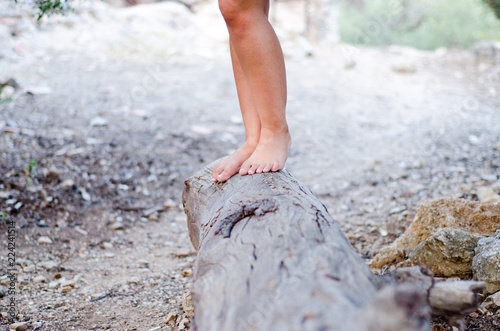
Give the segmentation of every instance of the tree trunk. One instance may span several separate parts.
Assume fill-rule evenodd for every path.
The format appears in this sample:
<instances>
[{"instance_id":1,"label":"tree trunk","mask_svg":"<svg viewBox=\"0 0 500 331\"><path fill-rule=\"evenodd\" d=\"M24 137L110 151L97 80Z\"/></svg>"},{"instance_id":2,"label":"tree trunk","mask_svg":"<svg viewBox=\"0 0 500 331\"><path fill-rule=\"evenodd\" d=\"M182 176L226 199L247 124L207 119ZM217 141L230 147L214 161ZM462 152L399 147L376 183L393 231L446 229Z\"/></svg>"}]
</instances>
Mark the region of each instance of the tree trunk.
<instances>
[{"instance_id":1,"label":"tree trunk","mask_svg":"<svg viewBox=\"0 0 500 331\"><path fill-rule=\"evenodd\" d=\"M428 302L429 290L433 285L432 277L424 275L419 283L381 279L374 275L352 247L338 225L310 190L285 171L247 176L236 175L224 183L212 183L210 165L187 180L183 197L191 242L197 251L193 282L191 290L195 312L192 322L192 329L205 331L278 330L428 330L431 310Z\"/></svg>"}]
</instances>

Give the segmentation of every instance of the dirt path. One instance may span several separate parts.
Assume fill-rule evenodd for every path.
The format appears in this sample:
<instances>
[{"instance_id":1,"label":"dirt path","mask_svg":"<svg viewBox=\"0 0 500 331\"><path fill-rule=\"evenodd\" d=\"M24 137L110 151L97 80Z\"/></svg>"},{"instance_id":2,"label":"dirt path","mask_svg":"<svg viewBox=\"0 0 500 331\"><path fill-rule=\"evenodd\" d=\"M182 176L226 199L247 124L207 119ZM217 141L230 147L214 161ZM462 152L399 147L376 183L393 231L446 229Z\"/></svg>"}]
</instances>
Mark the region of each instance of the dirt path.
<instances>
[{"instance_id":1,"label":"dirt path","mask_svg":"<svg viewBox=\"0 0 500 331\"><path fill-rule=\"evenodd\" d=\"M52 43L44 48L41 35L33 54L0 60L1 77L14 78L27 93L18 91L14 100L0 104L0 204L8 219L17 222L16 253L19 272L19 312L33 330L178 330L190 325L181 301L187 291L194 257L179 203L184 179L199 168L236 148L243 137L228 56L186 57L174 55L166 60L156 55L138 62L137 53L121 53L120 58L108 53L75 52L72 46L54 51ZM477 186L492 185L500 189L498 179L500 131L500 84L478 73L471 53L454 51L425 53L403 48L357 49L351 58L356 66L346 68L345 48L318 49L314 57L289 56L287 62L289 89L288 116L294 141L287 168L315 191L344 229L356 249L368 260L383 246L401 234L412 218L419 203L431 198L449 196L474 199ZM75 28L52 31L51 38L65 40ZM1 265L3 285L7 285L5 266ZM49 237L52 244L39 243L41 236ZM6 244L2 246L2 264L6 262Z\"/></svg>"}]
</instances>

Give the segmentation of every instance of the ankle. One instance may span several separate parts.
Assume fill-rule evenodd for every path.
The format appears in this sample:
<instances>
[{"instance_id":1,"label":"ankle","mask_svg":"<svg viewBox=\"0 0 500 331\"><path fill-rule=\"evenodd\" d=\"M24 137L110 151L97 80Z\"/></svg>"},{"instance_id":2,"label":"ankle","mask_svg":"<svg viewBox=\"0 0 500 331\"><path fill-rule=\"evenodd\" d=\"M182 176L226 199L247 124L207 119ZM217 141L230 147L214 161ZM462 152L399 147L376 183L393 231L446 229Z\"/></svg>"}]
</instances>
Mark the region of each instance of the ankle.
<instances>
[{"instance_id":1,"label":"ankle","mask_svg":"<svg viewBox=\"0 0 500 331\"><path fill-rule=\"evenodd\" d=\"M258 140L245 140L245 142L240 146L240 150L254 150L258 144Z\"/></svg>"},{"instance_id":2,"label":"ankle","mask_svg":"<svg viewBox=\"0 0 500 331\"><path fill-rule=\"evenodd\" d=\"M268 127L263 127L261 130L261 137L268 137L285 136L289 136L289 132L288 125L285 123L284 125Z\"/></svg>"}]
</instances>

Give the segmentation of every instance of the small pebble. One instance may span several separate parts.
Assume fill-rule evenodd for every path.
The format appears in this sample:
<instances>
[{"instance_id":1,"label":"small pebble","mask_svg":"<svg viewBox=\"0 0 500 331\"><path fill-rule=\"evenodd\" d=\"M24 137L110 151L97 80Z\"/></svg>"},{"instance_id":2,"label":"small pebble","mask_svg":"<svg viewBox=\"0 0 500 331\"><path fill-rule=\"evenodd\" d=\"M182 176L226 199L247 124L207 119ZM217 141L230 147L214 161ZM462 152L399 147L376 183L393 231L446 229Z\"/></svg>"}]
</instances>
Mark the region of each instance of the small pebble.
<instances>
[{"instance_id":1,"label":"small pebble","mask_svg":"<svg viewBox=\"0 0 500 331\"><path fill-rule=\"evenodd\" d=\"M69 286L74 287L76 284L76 280L74 279L70 279L72 280L68 280L60 282L61 286L63 287L67 287Z\"/></svg>"},{"instance_id":2,"label":"small pebble","mask_svg":"<svg viewBox=\"0 0 500 331\"><path fill-rule=\"evenodd\" d=\"M171 199L167 199L163 204L164 209L168 210L170 209L174 209L176 206L176 202Z\"/></svg>"},{"instance_id":3,"label":"small pebble","mask_svg":"<svg viewBox=\"0 0 500 331\"><path fill-rule=\"evenodd\" d=\"M186 248L180 248L176 250L176 256L179 257L186 257L190 255L190 250Z\"/></svg>"},{"instance_id":4,"label":"small pebble","mask_svg":"<svg viewBox=\"0 0 500 331\"><path fill-rule=\"evenodd\" d=\"M110 249L110 250L114 249L114 247L112 243L108 242L103 242L102 244L105 249Z\"/></svg>"},{"instance_id":5,"label":"small pebble","mask_svg":"<svg viewBox=\"0 0 500 331\"><path fill-rule=\"evenodd\" d=\"M60 290L61 293L66 293L70 292L72 288L68 286L66 287L62 287Z\"/></svg>"},{"instance_id":6,"label":"small pebble","mask_svg":"<svg viewBox=\"0 0 500 331\"><path fill-rule=\"evenodd\" d=\"M47 283L48 281L46 277L42 275L37 275L37 276L33 278L33 282L38 283Z\"/></svg>"},{"instance_id":7,"label":"small pebble","mask_svg":"<svg viewBox=\"0 0 500 331\"><path fill-rule=\"evenodd\" d=\"M60 282L58 281L51 281L48 285L48 286L50 289L54 289L58 287L60 284Z\"/></svg>"},{"instance_id":8,"label":"small pebble","mask_svg":"<svg viewBox=\"0 0 500 331\"><path fill-rule=\"evenodd\" d=\"M139 260L138 263L140 267L147 268L149 267L149 262L145 260Z\"/></svg>"},{"instance_id":9,"label":"small pebble","mask_svg":"<svg viewBox=\"0 0 500 331\"><path fill-rule=\"evenodd\" d=\"M58 265L55 261L51 260L47 260L49 261L46 261L39 263L40 266L48 270L59 267L58 266Z\"/></svg>"},{"instance_id":10,"label":"small pebble","mask_svg":"<svg viewBox=\"0 0 500 331\"><path fill-rule=\"evenodd\" d=\"M119 222L116 222L111 225L111 229L116 231L119 230L123 230L124 228L124 227L123 223Z\"/></svg>"},{"instance_id":11,"label":"small pebble","mask_svg":"<svg viewBox=\"0 0 500 331\"><path fill-rule=\"evenodd\" d=\"M492 302L496 308L500 308L500 291L498 291L490 296L489 298Z\"/></svg>"},{"instance_id":12,"label":"small pebble","mask_svg":"<svg viewBox=\"0 0 500 331\"><path fill-rule=\"evenodd\" d=\"M165 322L168 324L171 322L175 322L178 316L178 315L173 313L169 313L166 318Z\"/></svg>"},{"instance_id":13,"label":"small pebble","mask_svg":"<svg viewBox=\"0 0 500 331\"><path fill-rule=\"evenodd\" d=\"M18 322L14 323L9 326L11 330L20 331L24 331L28 329L28 322Z\"/></svg>"},{"instance_id":14,"label":"small pebble","mask_svg":"<svg viewBox=\"0 0 500 331\"><path fill-rule=\"evenodd\" d=\"M40 236L42 237L39 237L37 241L39 242L37 243L46 244L52 244L53 242L49 237L45 236Z\"/></svg>"},{"instance_id":15,"label":"small pebble","mask_svg":"<svg viewBox=\"0 0 500 331\"><path fill-rule=\"evenodd\" d=\"M36 225L39 227L48 227L50 223L50 221L42 219L38 221L37 220Z\"/></svg>"},{"instance_id":16,"label":"small pebble","mask_svg":"<svg viewBox=\"0 0 500 331\"><path fill-rule=\"evenodd\" d=\"M101 126L107 126L108 124L108 120L102 117L94 117L90 122L90 126L98 127Z\"/></svg>"}]
</instances>

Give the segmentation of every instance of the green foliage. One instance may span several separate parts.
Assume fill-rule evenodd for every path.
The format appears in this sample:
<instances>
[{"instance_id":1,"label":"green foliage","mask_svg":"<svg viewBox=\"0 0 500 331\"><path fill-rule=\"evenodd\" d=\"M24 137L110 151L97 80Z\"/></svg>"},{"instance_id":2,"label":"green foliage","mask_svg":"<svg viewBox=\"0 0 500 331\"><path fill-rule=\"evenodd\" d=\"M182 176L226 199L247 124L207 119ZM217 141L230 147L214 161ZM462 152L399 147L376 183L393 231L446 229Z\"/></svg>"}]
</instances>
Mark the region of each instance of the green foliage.
<instances>
[{"instance_id":1,"label":"green foliage","mask_svg":"<svg viewBox=\"0 0 500 331\"><path fill-rule=\"evenodd\" d=\"M45 15L56 14L63 14L72 9L69 4L69 0L33 0L34 7L38 9L38 21ZM13 1L18 2L18 0Z\"/></svg>"},{"instance_id":2,"label":"green foliage","mask_svg":"<svg viewBox=\"0 0 500 331\"><path fill-rule=\"evenodd\" d=\"M28 176L31 180L36 172L36 170L38 163L38 161L33 161L29 164L28 169Z\"/></svg>"},{"instance_id":3,"label":"green foliage","mask_svg":"<svg viewBox=\"0 0 500 331\"><path fill-rule=\"evenodd\" d=\"M406 45L422 49L435 49L442 46L451 47L468 48L476 41L484 39L500 40L500 23L489 8L480 0L422 0L418 1L404 0L367 0L361 8L352 6L342 5L339 26L342 41L348 43L381 46L393 44Z\"/></svg>"},{"instance_id":4,"label":"green foliage","mask_svg":"<svg viewBox=\"0 0 500 331\"><path fill-rule=\"evenodd\" d=\"M2 95L2 92L4 88L1 84L0 86L0 105L7 102L12 101L12 97L10 96L8 96L6 97Z\"/></svg>"},{"instance_id":5,"label":"green foliage","mask_svg":"<svg viewBox=\"0 0 500 331\"><path fill-rule=\"evenodd\" d=\"M500 0L484 0L493 10L495 14L499 19L500 17Z\"/></svg>"}]
</instances>

